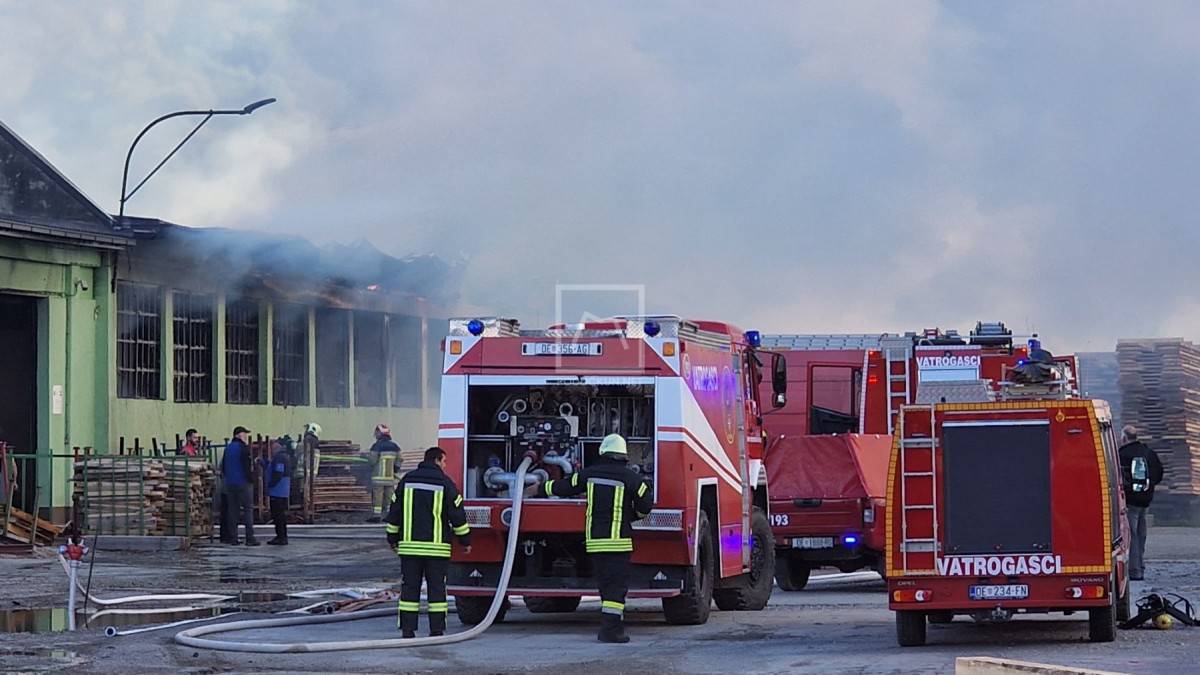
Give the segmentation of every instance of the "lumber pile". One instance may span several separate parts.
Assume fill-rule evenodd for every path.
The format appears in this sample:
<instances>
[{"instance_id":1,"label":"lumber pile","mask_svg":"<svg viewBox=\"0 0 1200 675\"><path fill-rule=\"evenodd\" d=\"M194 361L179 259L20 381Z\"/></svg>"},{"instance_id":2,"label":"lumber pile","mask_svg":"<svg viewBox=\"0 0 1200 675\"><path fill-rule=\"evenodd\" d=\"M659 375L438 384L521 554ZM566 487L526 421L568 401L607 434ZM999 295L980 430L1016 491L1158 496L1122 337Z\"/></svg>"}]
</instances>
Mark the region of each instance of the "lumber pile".
<instances>
[{"instance_id":1,"label":"lumber pile","mask_svg":"<svg viewBox=\"0 0 1200 675\"><path fill-rule=\"evenodd\" d=\"M320 461L317 473L313 480L313 508L315 512L371 510L370 475L370 455L349 441L322 440L320 444Z\"/></svg>"},{"instance_id":2,"label":"lumber pile","mask_svg":"<svg viewBox=\"0 0 1200 675\"><path fill-rule=\"evenodd\" d=\"M14 506L10 506L0 503L0 531L0 539L6 543L33 544L44 546L51 545L65 527L40 518L35 520L34 516Z\"/></svg>"},{"instance_id":3,"label":"lumber pile","mask_svg":"<svg viewBox=\"0 0 1200 675\"><path fill-rule=\"evenodd\" d=\"M1123 422L1136 426L1141 439L1157 452L1164 466L1164 480L1158 487L1152 510L1159 522L1190 522L1200 516L1200 347L1181 338L1124 340L1118 343Z\"/></svg>"},{"instance_id":4,"label":"lumber pile","mask_svg":"<svg viewBox=\"0 0 1200 675\"><path fill-rule=\"evenodd\" d=\"M191 536L208 536L212 530L211 509L214 471L209 463L195 460L119 456L115 457L89 457L76 460L74 477L75 495L83 509L82 520L87 532L102 534L140 535L186 535L191 522Z\"/></svg>"}]
</instances>

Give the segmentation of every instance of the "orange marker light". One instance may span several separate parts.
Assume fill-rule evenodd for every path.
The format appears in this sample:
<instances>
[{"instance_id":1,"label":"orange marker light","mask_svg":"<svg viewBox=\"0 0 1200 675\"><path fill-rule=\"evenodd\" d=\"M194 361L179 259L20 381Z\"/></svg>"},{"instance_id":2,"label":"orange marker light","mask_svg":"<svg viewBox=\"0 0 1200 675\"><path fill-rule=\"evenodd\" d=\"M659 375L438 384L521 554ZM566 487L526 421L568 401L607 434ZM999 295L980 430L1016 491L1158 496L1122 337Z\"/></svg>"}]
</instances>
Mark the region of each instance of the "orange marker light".
<instances>
[{"instance_id":1,"label":"orange marker light","mask_svg":"<svg viewBox=\"0 0 1200 675\"><path fill-rule=\"evenodd\" d=\"M450 340L449 351L451 355L460 355L462 352L462 342L459 340Z\"/></svg>"},{"instance_id":2,"label":"orange marker light","mask_svg":"<svg viewBox=\"0 0 1200 675\"><path fill-rule=\"evenodd\" d=\"M665 357L671 357L675 356L676 350L676 344L673 342L663 342L662 352Z\"/></svg>"}]
</instances>

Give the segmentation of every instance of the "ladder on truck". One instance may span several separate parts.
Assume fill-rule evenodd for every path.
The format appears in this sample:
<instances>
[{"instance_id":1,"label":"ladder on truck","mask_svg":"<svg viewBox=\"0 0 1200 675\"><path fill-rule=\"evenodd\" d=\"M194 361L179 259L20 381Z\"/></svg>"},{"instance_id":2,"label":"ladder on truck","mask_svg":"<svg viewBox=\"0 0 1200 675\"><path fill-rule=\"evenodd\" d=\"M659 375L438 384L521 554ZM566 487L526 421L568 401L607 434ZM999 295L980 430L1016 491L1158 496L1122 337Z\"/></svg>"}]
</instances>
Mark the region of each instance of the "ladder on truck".
<instances>
[{"instance_id":1,"label":"ladder on truck","mask_svg":"<svg viewBox=\"0 0 1200 675\"><path fill-rule=\"evenodd\" d=\"M899 448L901 524L901 569L904 574L913 571L934 571L938 569L939 539L937 512L939 489L937 477L937 452L939 445L936 432L936 405L906 406L902 411L898 422L900 438ZM909 555L914 553L933 554L929 566L921 565L914 570L910 563ZM917 430L912 422L926 416L928 420L928 432ZM910 536L910 530L917 530L917 536Z\"/></svg>"},{"instance_id":2,"label":"ladder on truck","mask_svg":"<svg viewBox=\"0 0 1200 675\"><path fill-rule=\"evenodd\" d=\"M910 365L913 354L913 345L911 337L897 336L886 336L880 339L880 346L885 362L887 401L887 430L889 435L894 433L902 407L913 402L911 387Z\"/></svg>"}]
</instances>

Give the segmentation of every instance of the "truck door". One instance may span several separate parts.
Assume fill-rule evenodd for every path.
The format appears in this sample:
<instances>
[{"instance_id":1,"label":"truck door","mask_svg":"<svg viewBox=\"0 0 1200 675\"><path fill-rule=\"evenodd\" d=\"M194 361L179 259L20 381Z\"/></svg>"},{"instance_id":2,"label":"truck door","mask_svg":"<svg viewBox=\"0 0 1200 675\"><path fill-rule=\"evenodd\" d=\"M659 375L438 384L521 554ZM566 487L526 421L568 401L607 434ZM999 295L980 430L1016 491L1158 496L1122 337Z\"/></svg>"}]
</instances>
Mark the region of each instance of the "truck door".
<instances>
[{"instance_id":1,"label":"truck door","mask_svg":"<svg viewBox=\"0 0 1200 675\"><path fill-rule=\"evenodd\" d=\"M753 494L750 485L746 436L746 400L744 392L747 386L746 377L749 371L745 362L746 354L735 349L732 355L732 369L728 384L730 392L726 403L726 415L732 414L732 431L736 438L739 472L742 489L742 525L741 529L742 551L742 564L744 568L749 566L751 553L751 537L750 518Z\"/></svg>"}]
</instances>

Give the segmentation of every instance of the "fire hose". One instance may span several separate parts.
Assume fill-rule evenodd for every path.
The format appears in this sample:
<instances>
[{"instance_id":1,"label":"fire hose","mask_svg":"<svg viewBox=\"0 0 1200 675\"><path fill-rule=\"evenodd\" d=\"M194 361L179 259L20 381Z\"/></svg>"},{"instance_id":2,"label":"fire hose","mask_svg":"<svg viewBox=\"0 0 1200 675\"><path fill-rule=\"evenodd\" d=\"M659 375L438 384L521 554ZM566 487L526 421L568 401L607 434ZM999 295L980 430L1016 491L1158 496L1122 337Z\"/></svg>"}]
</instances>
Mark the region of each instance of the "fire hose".
<instances>
[{"instance_id":1,"label":"fire hose","mask_svg":"<svg viewBox=\"0 0 1200 675\"><path fill-rule=\"evenodd\" d=\"M191 628L175 635L175 641L186 646L224 651L259 653L302 653L415 647L453 644L474 638L486 631L494 621L505 599L515 557L523 498L524 479L532 460L527 456L515 472L510 490L512 497L512 516L503 564L495 595L486 615L480 623L465 631L446 635L417 638L394 638L363 640L280 643L258 642L241 642L206 638L202 636L239 631L292 626L324 624L395 615L395 608L364 610L342 614L247 620Z\"/></svg>"}]
</instances>

